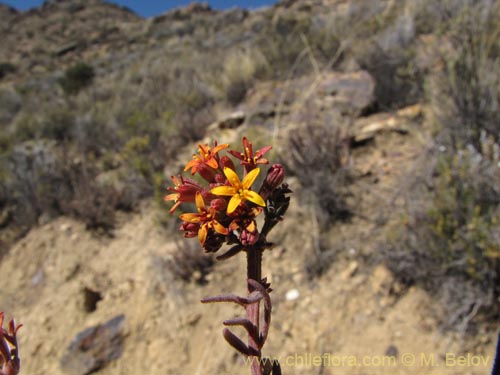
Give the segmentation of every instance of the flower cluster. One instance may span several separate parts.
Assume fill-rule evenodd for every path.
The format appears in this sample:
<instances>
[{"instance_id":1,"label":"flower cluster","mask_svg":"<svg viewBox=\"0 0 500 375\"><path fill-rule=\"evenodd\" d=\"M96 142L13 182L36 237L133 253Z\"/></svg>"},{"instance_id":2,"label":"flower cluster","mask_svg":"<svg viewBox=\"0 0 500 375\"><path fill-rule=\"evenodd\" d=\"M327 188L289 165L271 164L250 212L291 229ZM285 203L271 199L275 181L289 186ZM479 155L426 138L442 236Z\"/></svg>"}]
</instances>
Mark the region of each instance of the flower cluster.
<instances>
[{"instance_id":1,"label":"flower cluster","mask_svg":"<svg viewBox=\"0 0 500 375\"><path fill-rule=\"evenodd\" d=\"M20 362L17 339L16 335L18 330L22 325L16 325L13 319L9 321L7 329L3 329L4 313L0 311L0 375L17 375L20 370Z\"/></svg>"},{"instance_id":2,"label":"flower cluster","mask_svg":"<svg viewBox=\"0 0 500 375\"><path fill-rule=\"evenodd\" d=\"M195 203L197 212L180 214L182 223L180 228L186 237L197 237L206 252L216 252L224 243L236 245L232 252L255 244L260 240L264 240L263 232L267 233L281 217L288 206L288 199L285 195L290 192L286 184L282 184L285 175L283 167L278 163L269 167L260 188L256 189L254 185L261 173L261 166L270 162L262 156L270 150L271 146L264 147L254 153L252 144L245 136L242 141L243 151L227 150L228 155L220 155L222 151L229 148L228 144L219 145L215 141L213 148L208 145L199 145L198 153L185 166L184 172L190 171L193 177L196 173L202 178L197 180L180 175L171 177L175 186L167 188L171 193L165 196L165 201L175 201L170 211L172 214L182 203L189 202ZM260 232L257 226L257 217L265 212L265 223ZM229 155L242 166L237 167Z\"/></svg>"}]
</instances>

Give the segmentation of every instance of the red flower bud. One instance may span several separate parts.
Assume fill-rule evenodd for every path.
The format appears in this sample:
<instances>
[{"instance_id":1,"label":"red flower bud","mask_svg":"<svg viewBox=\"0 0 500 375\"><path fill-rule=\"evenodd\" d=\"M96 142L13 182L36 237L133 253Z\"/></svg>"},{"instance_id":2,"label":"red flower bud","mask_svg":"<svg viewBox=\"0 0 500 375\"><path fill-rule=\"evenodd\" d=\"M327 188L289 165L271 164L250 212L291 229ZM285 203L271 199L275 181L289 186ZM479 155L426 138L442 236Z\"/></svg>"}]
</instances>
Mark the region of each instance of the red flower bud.
<instances>
[{"instance_id":1,"label":"red flower bud","mask_svg":"<svg viewBox=\"0 0 500 375\"><path fill-rule=\"evenodd\" d=\"M276 188L280 186L284 179L285 175L285 170L281 164L274 164L268 169L267 175L259 192L259 193L265 201L269 196Z\"/></svg>"},{"instance_id":2,"label":"red flower bud","mask_svg":"<svg viewBox=\"0 0 500 375\"><path fill-rule=\"evenodd\" d=\"M235 166L232 160L226 155L225 155L221 157L219 163L221 166L223 170L225 166L226 167L232 169L234 172L235 170Z\"/></svg>"},{"instance_id":3,"label":"red flower bud","mask_svg":"<svg viewBox=\"0 0 500 375\"><path fill-rule=\"evenodd\" d=\"M247 229L243 229L241 233L239 238L242 245L246 246L250 246L255 244L258 241L259 237L259 233L256 229L252 232L248 231Z\"/></svg>"},{"instance_id":4,"label":"red flower bud","mask_svg":"<svg viewBox=\"0 0 500 375\"><path fill-rule=\"evenodd\" d=\"M200 228L200 224L196 223L183 222L180 227L180 230L185 232L184 235L185 238L189 238L196 237Z\"/></svg>"},{"instance_id":5,"label":"red flower bud","mask_svg":"<svg viewBox=\"0 0 500 375\"><path fill-rule=\"evenodd\" d=\"M227 201L221 198L216 198L211 201L210 206L219 212L225 212L225 211L227 207Z\"/></svg>"},{"instance_id":6,"label":"red flower bud","mask_svg":"<svg viewBox=\"0 0 500 375\"><path fill-rule=\"evenodd\" d=\"M197 169L197 171L201 177L207 181L207 182L211 183L215 182L216 170L209 166L205 164L200 164Z\"/></svg>"}]
</instances>

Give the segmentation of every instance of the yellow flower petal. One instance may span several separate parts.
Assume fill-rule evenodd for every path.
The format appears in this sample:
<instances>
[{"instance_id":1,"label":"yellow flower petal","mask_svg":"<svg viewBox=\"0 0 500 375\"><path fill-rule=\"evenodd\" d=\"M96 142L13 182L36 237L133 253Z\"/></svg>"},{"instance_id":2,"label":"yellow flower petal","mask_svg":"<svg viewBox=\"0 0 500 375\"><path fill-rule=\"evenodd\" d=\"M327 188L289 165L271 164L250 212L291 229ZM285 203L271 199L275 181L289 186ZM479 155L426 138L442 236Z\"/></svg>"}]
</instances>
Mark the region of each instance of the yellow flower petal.
<instances>
[{"instance_id":1,"label":"yellow flower petal","mask_svg":"<svg viewBox=\"0 0 500 375\"><path fill-rule=\"evenodd\" d=\"M200 218L199 214L193 213L186 213L180 215L180 219L183 221L191 223L198 223L200 222Z\"/></svg>"},{"instance_id":2,"label":"yellow flower petal","mask_svg":"<svg viewBox=\"0 0 500 375\"><path fill-rule=\"evenodd\" d=\"M180 195L179 193L171 193L173 194L166 195L164 198L165 201L169 201L172 200L177 201Z\"/></svg>"},{"instance_id":3,"label":"yellow flower petal","mask_svg":"<svg viewBox=\"0 0 500 375\"><path fill-rule=\"evenodd\" d=\"M231 185L235 188L239 189L241 186L241 182L238 176L231 168L225 167L224 169L224 173Z\"/></svg>"},{"instance_id":4,"label":"yellow flower petal","mask_svg":"<svg viewBox=\"0 0 500 375\"><path fill-rule=\"evenodd\" d=\"M231 196L237 194L237 190L233 187L225 186L219 186L212 189L211 188L211 193L217 195Z\"/></svg>"},{"instance_id":5,"label":"yellow flower petal","mask_svg":"<svg viewBox=\"0 0 500 375\"><path fill-rule=\"evenodd\" d=\"M206 229L206 224L205 224L201 226L198 232L198 238L202 246L203 246L206 240L206 239L208 232L207 227Z\"/></svg>"},{"instance_id":6,"label":"yellow flower petal","mask_svg":"<svg viewBox=\"0 0 500 375\"><path fill-rule=\"evenodd\" d=\"M255 168L246 175L243 180L242 185L244 189L250 189L251 186L257 177L260 172L260 170L259 168Z\"/></svg>"},{"instance_id":7,"label":"yellow flower petal","mask_svg":"<svg viewBox=\"0 0 500 375\"><path fill-rule=\"evenodd\" d=\"M205 203L201 194L198 190L195 197L196 206L198 209L198 210L200 213L206 208Z\"/></svg>"},{"instance_id":8,"label":"yellow flower petal","mask_svg":"<svg viewBox=\"0 0 500 375\"><path fill-rule=\"evenodd\" d=\"M215 231L221 234L226 235L229 233L227 229L221 224L218 222L214 220L213 222L213 226Z\"/></svg>"},{"instance_id":9,"label":"yellow flower petal","mask_svg":"<svg viewBox=\"0 0 500 375\"><path fill-rule=\"evenodd\" d=\"M245 199L254 203L260 206L266 206L265 202L261 196L257 193L253 191L247 190L245 190L244 193L244 199Z\"/></svg>"},{"instance_id":10,"label":"yellow flower petal","mask_svg":"<svg viewBox=\"0 0 500 375\"><path fill-rule=\"evenodd\" d=\"M227 211L228 214L234 212L241 202L242 200L240 196L238 195L233 195L228 204Z\"/></svg>"}]
</instances>

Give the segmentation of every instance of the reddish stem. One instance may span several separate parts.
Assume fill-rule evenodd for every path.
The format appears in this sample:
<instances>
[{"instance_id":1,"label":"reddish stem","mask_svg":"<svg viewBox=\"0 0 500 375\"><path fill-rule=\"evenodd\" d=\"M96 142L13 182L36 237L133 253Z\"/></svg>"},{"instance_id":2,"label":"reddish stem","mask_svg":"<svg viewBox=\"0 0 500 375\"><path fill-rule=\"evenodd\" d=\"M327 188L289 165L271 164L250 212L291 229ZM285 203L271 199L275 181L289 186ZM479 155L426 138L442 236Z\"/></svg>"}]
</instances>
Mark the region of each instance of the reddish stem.
<instances>
[{"instance_id":1,"label":"reddish stem","mask_svg":"<svg viewBox=\"0 0 500 375\"><path fill-rule=\"evenodd\" d=\"M251 247L246 250L247 254L247 278L254 280L260 283L262 278L261 274L262 250L254 247ZM247 319L254 324L259 333L259 309L260 303L254 303L247 306L246 309ZM261 356L251 356L251 375L262 375L262 372L260 364ZM258 342L256 342L249 334L248 343L248 347L255 349L260 354L260 347ZM252 286L248 285L248 294L252 293L254 289Z\"/></svg>"}]
</instances>

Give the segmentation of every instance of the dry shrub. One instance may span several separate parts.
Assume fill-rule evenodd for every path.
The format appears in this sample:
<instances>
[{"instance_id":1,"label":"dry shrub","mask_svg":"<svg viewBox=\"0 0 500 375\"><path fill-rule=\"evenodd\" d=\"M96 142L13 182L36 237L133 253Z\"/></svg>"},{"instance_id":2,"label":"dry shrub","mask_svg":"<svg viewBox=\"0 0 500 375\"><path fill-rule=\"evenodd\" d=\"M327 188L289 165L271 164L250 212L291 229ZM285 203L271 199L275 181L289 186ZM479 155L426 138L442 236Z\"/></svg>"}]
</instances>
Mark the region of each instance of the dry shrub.
<instances>
[{"instance_id":1,"label":"dry shrub","mask_svg":"<svg viewBox=\"0 0 500 375\"><path fill-rule=\"evenodd\" d=\"M443 130L444 139L453 147L458 149L471 143L477 150L481 147L480 143L481 131L485 131L492 135L498 140L500 135L499 125L500 119L500 76L497 71L500 63L499 45L500 35L500 28L498 21L500 14L500 7L498 3L492 4L488 1L480 1L464 5L455 17L450 20L450 29L447 36L452 45L443 54L444 69L430 77L430 102L438 124Z\"/></svg>"},{"instance_id":2,"label":"dry shrub","mask_svg":"<svg viewBox=\"0 0 500 375\"><path fill-rule=\"evenodd\" d=\"M419 185L415 185L410 191L408 217L384 249L384 254L390 267L400 279L409 284L416 283L426 288L438 298L444 310L443 323L445 327L465 331L478 312L483 313L490 317L497 317L500 312L498 301L500 297L500 231L497 226L500 219L500 188L497 182L500 178L500 146L491 138L482 134L480 151L470 147L454 152L447 152L431 156L431 163L427 158L426 166L431 165L434 159L433 177Z\"/></svg>"},{"instance_id":3,"label":"dry shrub","mask_svg":"<svg viewBox=\"0 0 500 375\"><path fill-rule=\"evenodd\" d=\"M346 198L349 194L347 188L353 178L349 164L349 140L342 126L334 123L309 121L297 127L290 132L281 158L289 173L295 175L300 182L303 190L302 198L315 207L320 225L325 226L335 221L348 219L352 213L346 202Z\"/></svg>"},{"instance_id":4,"label":"dry shrub","mask_svg":"<svg viewBox=\"0 0 500 375\"><path fill-rule=\"evenodd\" d=\"M168 268L176 278L186 282L193 281L199 284L203 284L206 283L206 277L210 272L215 262L214 255L204 253L200 247L198 242L194 241L183 241L177 244L178 249L173 253L172 258L168 261L167 266Z\"/></svg>"},{"instance_id":5,"label":"dry shrub","mask_svg":"<svg viewBox=\"0 0 500 375\"><path fill-rule=\"evenodd\" d=\"M42 215L46 218L51 218L61 214L66 214L76 217L84 222L89 229L103 229L108 232L114 226L114 213L119 201L119 196L113 188L99 185L96 180L98 171L93 165L93 161L82 159L78 162L62 149L58 148L54 141L34 141L18 145L4 157L2 163L5 168L2 183L3 190L7 192L8 201L6 205L13 207L13 221L15 225L30 226L36 224Z\"/></svg>"},{"instance_id":6,"label":"dry shrub","mask_svg":"<svg viewBox=\"0 0 500 375\"><path fill-rule=\"evenodd\" d=\"M262 75L267 65L266 59L258 49L249 50L248 48L243 50L238 50L229 54L226 58L224 62L222 77L223 92L225 92L225 99L229 104L234 106L240 103L245 97L247 92L253 85L256 76Z\"/></svg>"},{"instance_id":7,"label":"dry shrub","mask_svg":"<svg viewBox=\"0 0 500 375\"><path fill-rule=\"evenodd\" d=\"M72 216L84 222L87 229L100 231L109 234L115 225L115 212L120 201L119 193L111 186L101 185L96 180L97 171L88 164L80 163L76 163L65 168L64 174L71 194L71 198L65 197L60 197L58 202L62 213Z\"/></svg>"}]
</instances>

